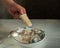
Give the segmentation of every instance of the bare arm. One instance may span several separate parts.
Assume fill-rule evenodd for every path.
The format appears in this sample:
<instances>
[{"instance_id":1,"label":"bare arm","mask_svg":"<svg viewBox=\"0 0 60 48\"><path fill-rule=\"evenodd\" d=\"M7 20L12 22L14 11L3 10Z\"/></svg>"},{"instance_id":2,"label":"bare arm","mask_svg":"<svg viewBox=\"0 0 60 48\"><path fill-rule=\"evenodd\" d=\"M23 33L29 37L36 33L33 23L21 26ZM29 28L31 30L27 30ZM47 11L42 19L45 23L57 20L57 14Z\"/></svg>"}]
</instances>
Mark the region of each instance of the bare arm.
<instances>
[{"instance_id":1,"label":"bare arm","mask_svg":"<svg viewBox=\"0 0 60 48\"><path fill-rule=\"evenodd\" d=\"M20 16L15 16L15 14L25 14L26 12L25 8L18 4L13 0L1 0L3 4L7 9L8 11L13 17L14 18L18 19L19 17Z\"/></svg>"}]
</instances>

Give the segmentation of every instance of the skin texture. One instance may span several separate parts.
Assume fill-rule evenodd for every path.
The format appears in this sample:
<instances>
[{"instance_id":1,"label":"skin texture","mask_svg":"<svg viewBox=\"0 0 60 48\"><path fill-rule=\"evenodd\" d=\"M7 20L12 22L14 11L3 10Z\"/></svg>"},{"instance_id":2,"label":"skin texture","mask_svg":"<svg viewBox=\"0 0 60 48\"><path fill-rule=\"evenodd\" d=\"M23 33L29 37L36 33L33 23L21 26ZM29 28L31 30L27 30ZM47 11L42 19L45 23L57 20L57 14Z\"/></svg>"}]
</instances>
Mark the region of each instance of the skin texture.
<instances>
[{"instance_id":1,"label":"skin texture","mask_svg":"<svg viewBox=\"0 0 60 48\"><path fill-rule=\"evenodd\" d=\"M20 15L25 14L26 14L26 12L25 8L18 4L13 0L1 0L3 4L7 9L9 13L14 17L12 18L18 19Z\"/></svg>"}]
</instances>

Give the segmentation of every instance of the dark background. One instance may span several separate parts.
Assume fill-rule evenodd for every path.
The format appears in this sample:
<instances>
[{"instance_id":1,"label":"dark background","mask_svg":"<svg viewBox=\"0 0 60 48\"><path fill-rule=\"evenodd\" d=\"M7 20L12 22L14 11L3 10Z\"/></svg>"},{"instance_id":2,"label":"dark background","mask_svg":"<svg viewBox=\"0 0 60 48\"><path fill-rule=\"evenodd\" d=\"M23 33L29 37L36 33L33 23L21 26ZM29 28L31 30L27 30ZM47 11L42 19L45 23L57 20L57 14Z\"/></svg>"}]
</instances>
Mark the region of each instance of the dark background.
<instances>
[{"instance_id":1,"label":"dark background","mask_svg":"<svg viewBox=\"0 0 60 48\"><path fill-rule=\"evenodd\" d=\"M29 18L33 18L42 19L60 19L60 1L58 0L27 0L26 3L26 7Z\"/></svg>"},{"instance_id":2,"label":"dark background","mask_svg":"<svg viewBox=\"0 0 60 48\"><path fill-rule=\"evenodd\" d=\"M26 8L27 14L29 18L34 19L60 19L60 0L15 0L16 2ZM7 11L4 7L4 5L3 7L0 3L0 19L13 19L13 18Z\"/></svg>"}]
</instances>

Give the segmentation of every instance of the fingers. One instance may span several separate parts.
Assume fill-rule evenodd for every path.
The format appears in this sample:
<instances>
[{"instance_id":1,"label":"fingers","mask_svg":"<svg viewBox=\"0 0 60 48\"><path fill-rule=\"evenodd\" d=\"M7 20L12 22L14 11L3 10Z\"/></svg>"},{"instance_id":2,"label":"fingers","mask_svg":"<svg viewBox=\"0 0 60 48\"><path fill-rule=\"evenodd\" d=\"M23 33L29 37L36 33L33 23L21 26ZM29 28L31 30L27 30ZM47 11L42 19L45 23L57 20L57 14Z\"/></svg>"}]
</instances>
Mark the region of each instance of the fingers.
<instances>
[{"instance_id":1,"label":"fingers","mask_svg":"<svg viewBox=\"0 0 60 48\"><path fill-rule=\"evenodd\" d=\"M21 14L26 14L26 12L25 8L20 5L15 3L15 7L19 12Z\"/></svg>"},{"instance_id":2,"label":"fingers","mask_svg":"<svg viewBox=\"0 0 60 48\"><path fill-rule=\"evenodd\" d=\"M8 8L8 12L12 15L14 19L18 19L20 17L17 15L15 15L14 11L9 9Z\"/></svg>"},{"instance_id":3,"label":"fingers","mask_svg":"<svg viewBox=\"0 0 60 48\"><path fill-rule=\"evenodd\" d=\"M18 19L20 15L25 14L26 14L26 12L25 8L20 5L19 5L16 3L14 3L11 8L8 8L8 12L14 17L12 18Z\"/></svg>"},{"instance_id":4,"label":"fingers","mask_svg":"<svg viewBox=\"0 0 60 48\"><path fill-rule=\"evenodd\" d=\"M24 8L21 10L21 14L26 14L26 10Z\"/></svg>"}]
</instances>

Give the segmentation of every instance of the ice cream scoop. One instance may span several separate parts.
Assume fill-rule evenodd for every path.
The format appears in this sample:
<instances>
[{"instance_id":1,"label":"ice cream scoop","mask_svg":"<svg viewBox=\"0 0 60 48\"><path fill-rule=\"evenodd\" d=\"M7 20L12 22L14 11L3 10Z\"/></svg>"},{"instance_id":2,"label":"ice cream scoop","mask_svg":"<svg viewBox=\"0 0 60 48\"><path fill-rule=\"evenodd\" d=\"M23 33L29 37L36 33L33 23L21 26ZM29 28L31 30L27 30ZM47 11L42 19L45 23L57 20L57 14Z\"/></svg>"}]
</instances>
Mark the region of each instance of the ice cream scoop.
<instances>
[{"instance_id":1,"label":"ice cream scoop","mask_svg":"<svg viewBox=\"0 0 60 48\"><path fill-rule=\"evenodd\" d=\"M20 15L19 18L21 18L28 27L31 27L32 25L32 24L30 20L27 15L28 14L22 14L24 15Z\"/></svg>"}]
</instances>

